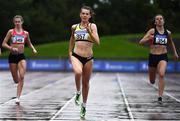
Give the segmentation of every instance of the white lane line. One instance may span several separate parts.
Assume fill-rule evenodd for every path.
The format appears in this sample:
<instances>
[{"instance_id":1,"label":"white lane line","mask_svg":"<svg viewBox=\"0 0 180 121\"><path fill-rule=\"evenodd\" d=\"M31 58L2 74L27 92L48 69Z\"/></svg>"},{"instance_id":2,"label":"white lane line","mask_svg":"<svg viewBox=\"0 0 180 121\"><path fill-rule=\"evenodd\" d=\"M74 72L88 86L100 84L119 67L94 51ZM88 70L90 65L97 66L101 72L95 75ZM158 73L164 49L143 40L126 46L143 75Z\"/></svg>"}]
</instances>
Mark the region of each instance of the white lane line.
<instances>
[{"instance_id":1,"label":"white lane line","mask_svg":"<svg viewBox=\"0 0 180 121\"><path fill-rule=\"evenodd\" d=\"M41 91L42 90L52 86L55 84L56 85L60 83L62 83L62 81L64 81L68 79L68 78L72 78L72 76L67 76L69 77L65 77L62 79L60 79L53 83L51 83L39 89L37 89L28 93L21 96L21 98L24 98L25 96L35 94ZM0 103L0 107L14 100L16 99L11 99L1 104Z\"/></svg>"},{"instance_id":2,"label":"white lane line","mask_svg":"<svg viewBox=\"0 0 180 121\"><path fill-rule=\"evenodd\" d=\"M119 74L117 74L117 78L119 86L121 90L125 104L127 108L128 113L131 121L134 121L134 116L133 118L132 112L130 108L129 104L127 100L127 98L124 91L122 83L122 79L121 81Z\"/></svg>"},{"instance_id":3,"label":"white lane line","mask_svg":"<svg viewBox=\"0 0 180 121\"><path fill-rule=\"evenodd\" d=\"M66 102L64 106L53 115L53 117L50 117L52 118L48 121L52 121L61 113L62 113L65 108L74 100L75 96L75 94L71 99ZM91 78L89 83L91 83L91 80L93 80L97 74L96 72L95 75Z\"/></svg>"},{"instance_id":4,"label":"white lane line","mask_svg":"<svg viewBox=\"0 0 180 121\"><path fill-rule=\"evenodd\" d=\"M52 118L48 121L53 121L66 107L72 102L75 97L75 94L70 100L66 102L66 103L60 110L55 113L53 117L50 117Z\"/></svg>"},{"instance_id":5,"label":"white lane line","mask_svg":"<svg viewBox=\"0 0 180 121\"><path fill-rule=\"evenodd\" d=\"M170 97L180 103L180 100L173 96L169 93L165 91L164 90L164 94ZM158 88L155 84L153 85L147 82L147 78L146 80L145 77L141 77L143 81L144 80L145 81L151 86L158 90Z\"/></svg>"}]
</instances>

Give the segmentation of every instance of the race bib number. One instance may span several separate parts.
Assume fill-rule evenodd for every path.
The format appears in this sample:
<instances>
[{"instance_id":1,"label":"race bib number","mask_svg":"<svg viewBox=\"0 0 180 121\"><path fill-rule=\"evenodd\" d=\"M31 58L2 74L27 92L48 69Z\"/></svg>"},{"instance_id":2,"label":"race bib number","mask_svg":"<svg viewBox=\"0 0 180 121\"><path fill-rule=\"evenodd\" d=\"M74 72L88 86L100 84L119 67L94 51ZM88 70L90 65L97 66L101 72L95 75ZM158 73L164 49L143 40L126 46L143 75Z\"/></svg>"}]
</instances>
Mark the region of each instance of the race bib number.
<instances>
[{"instance_id":1,"label":"race bib number","mask_svg":"<svg viewBox=\"0 0 180 121\"><path fill-rule=\"evenodd\" d=\"M156 38L155 40L156 42L155 43L163 44L167 44L167 38Z\"/></svg>"},{"instance_id":2,"label":"race bib number","mask_svg":"<svg viewBox=\"0 0 180 121\"><path fill-rule=\"evenodd\" d=\"M19 36L15 35L17 36L12 37L12 42L15 43L24 43L25 39L24 36Z\"/></svg>"},{"instance_id":3,"label":"race bib number","mask_svg":"<svg viewBox=\"0 0 180 121\"><path fill-rule=\"evenodd\" d=\"M166 35L156 35L155 38L155 43L158 44L163 44L161 45L167 44L167 42L168 40Z\"/></svg>"},{"instance_id":4,"label":"race bib number","mask_svg":"<svg viewBox=\"0 0 180 121\"><path fill-rule=\"evenodd\" d=\"M76 31L75 34L75 39L78 40L87 40L88 38L88 34L86 30L78 30L80 31Z\"/></svg>"},{"instance_id":5,"label":"race bib number","mask_svg":"<svg viewBox=\"0 0 180 121\"><path fill-rule=\"evenodd\" d=\"M76 34L76 39L79 40L84 40L85 39L85 35L87 34Z\"/></svg>"}]
</instances>

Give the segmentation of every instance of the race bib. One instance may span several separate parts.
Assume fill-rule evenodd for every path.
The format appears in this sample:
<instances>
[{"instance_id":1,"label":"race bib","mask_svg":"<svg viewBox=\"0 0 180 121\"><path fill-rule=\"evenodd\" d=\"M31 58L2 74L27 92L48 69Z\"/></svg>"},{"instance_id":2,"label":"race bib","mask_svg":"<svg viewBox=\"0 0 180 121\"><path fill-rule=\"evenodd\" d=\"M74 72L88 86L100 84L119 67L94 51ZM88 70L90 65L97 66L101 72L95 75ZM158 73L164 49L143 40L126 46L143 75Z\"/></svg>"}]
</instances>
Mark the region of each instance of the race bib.
<instances>
[{"instance_id":1,"label":"race bib","mask_svg":"<svg viewBox=\"0 0 180 121\"><path fill-rule=\"evenodd\" d=\"M24 43L25 41L25 40L24 36L18 35L14 36L12 38L12 43Z\"/></svg>"},{"instance_id":2,"label":"race bib","mask_svg":"<svg viewBox=\"0 0 180 121\"><path fill-rule=\"evenodd\" d=\"M167 37L165 36L161 36L159 35L155 37L155 43L158 44L167 44Z\"/></svg>"},{"instance_id":3,"label":"race bib","mask_svg":"<svg viewBox=\"0 0 180 121\"><path fill-rule=\"evenodd\" d=\"M89 33L88 35L87 30L77 30L79 31L75 31L74 37L75 35L75 40L88 40Z\"/></svg>"}]
</instances>

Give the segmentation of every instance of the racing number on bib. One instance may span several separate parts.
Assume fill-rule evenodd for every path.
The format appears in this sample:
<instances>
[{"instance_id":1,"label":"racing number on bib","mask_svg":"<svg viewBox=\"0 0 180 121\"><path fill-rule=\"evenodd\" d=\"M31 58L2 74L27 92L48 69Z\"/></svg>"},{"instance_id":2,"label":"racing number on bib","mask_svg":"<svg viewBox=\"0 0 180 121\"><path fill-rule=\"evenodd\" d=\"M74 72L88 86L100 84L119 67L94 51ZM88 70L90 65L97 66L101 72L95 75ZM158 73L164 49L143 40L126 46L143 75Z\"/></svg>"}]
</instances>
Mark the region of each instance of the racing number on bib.
<instances>
[{"instance_id":1,"label":"racing number on bib","mask_svg":"<svg viewBox=\"0 0 180 121\"><path fill-rule=\"evenodd\" d=\"M85 39L85 34L76 34L76 36L78 40L82 40Z\"/></svg>"},{"instance_id":2,"label":"racing number on bib","mask_svg":"<svg viewBox=\"0 0 180 121\"><path fill-rule=\"evenodd\" d=\"M15 36L12 38L14 43L24 43L24 37L22 36Z\"/></svg>"},{"instance_id":3,"label":"racing number on bib","mask_svg":"<svg viewBox=\"0 0 180 121\"><path fill-rule=\"evenodd\" d=\"M156 43L162 44L166 44L167 42L167 38L156 38Z\"/></svg>"}]
</instances>

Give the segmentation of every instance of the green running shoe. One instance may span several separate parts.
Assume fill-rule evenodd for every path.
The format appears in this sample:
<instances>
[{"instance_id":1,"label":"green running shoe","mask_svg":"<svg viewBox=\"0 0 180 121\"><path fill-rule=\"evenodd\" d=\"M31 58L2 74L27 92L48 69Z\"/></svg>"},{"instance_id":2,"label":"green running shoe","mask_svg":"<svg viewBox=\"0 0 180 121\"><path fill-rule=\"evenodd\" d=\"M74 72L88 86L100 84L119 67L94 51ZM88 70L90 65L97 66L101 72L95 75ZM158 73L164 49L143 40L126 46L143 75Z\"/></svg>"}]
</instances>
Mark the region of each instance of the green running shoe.
<instances>
[{"instance_id":1,"label":"green running shoe","mask_svg":"<svg viewBox=\"0 0 180 121\"><path fill-rule=\"evenodd\" d=\"M85 119L86 110L86 106L85 108L82 104L81 107L80 115L81 119Z\"/></svg>"},{"instance_id":2,"label":"green running shoe","mask_svg":"<svg viewBox=\"0 0 180 121\"><path fill-rule=\"evenodd\" d=\"M80 104L80 98L81 94L76 93L75 98L75 103L78 107Z\"/></svg>"}]
</instances>

